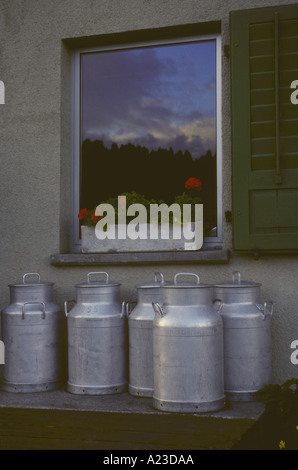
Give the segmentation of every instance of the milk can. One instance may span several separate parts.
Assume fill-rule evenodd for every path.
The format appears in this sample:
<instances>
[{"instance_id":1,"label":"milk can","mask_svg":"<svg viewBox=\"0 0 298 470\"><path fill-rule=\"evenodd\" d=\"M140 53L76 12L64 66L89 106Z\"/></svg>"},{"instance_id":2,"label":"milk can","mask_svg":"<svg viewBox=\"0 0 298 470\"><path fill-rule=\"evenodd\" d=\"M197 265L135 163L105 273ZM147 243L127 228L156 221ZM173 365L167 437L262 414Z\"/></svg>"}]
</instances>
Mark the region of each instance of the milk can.
<instances>
[{"instance_id":1,"label":"milk can","mask_svg":"<svg viewBox=\"0 0 298 470\"><path fill-rule=\"evenodd\" d=\"M2 339L5 346L5 363L2 370L2 389L9 392L36 392L56 389L62 385L64 369L65 321L63 313L59 306L53 302L53 282L41 282L39 273L26 273L23 277L23 282L9 285L11 304L2 311Z\"/></svg>"},{"instance_id":2,"label":"milk can","mask_svg":"<svg viewBox=\"0 0 298 470\"><path fill-rule=\"evenodd\" d=\"M193 273L177 273L174 278L174 283L162 285L162 292L163 304L153 303L155 314L153 330L153 355L154 384L153 405L158 410L180 412L205 412L222 408L225 403L223 367L223 345L222 322L217 303L213 306L213 289L212 285L200 283L199 276ZM178 276L187 275L194 278L196 282L178 282Z\"/></svg>"},{"instance_id":3,"label":"milk can","mask_svg":"<svg viewBox=\"0 0 298 470\"><path fill-rule=\"evenodd\" d=\"M161 287L164 283L164 277L162 273L155 273L154 278L154 282L145 283L136 286L137 292L137 303L131 312L128 312L129 346L129 393L136 396L152 397L153 393L153 329L154 311L152 307L152 302L157 302L161 303L162 300Z\"/></svg>"},{"instance_id":4,"label":"milk can","mask_svg":"<svg viewBox=\"0 0 298 470\"><path fill-rule=\"evenodd\" d=\"M222 302L221 314L223 322L224 350L225 388L225 392L228 398L233 401L245 401L254 400L256 392L271 382L271 319L273 308L272 302L260 303L260 283L241 280L240 272L234 271L232 280L224 283L214 285L214 297Z\"/></svg>"},{"instance_id":5,"label":"milk can","mask_svg":"<svg viewBox=\"0 0 298 470\"><path fill-rule=\"evenodd\" d=\"M87 276L87 283L76 284L76 303L68 313L68 301L65 302L65 311L67 318L68 340L68 380L67 387L68 391L75 394L98 395L120 393L127 389L127 356L126 319L125 312L120 303L120 284L109 281L109 275L105 272L90 272ZM105 279L101 281L91 281L91 276L104 275Z\"/></svg>"}]
</instances>

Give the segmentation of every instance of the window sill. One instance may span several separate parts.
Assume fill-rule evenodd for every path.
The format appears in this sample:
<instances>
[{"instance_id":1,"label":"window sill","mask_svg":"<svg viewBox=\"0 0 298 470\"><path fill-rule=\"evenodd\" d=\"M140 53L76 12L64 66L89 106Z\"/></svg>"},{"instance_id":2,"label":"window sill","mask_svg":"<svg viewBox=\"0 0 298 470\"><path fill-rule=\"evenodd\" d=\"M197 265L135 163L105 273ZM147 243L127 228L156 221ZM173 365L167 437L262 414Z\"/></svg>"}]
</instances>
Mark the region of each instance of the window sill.
<instances>
[{"instance_id":1,"label":"window sill","mask_svg":"<svg viewBox=\"0 0 298 470\"><path fill-rule=\"evenodd\" d=\"M77 266L100 265L150 264L172 264L179 263L183 264L190 263L198 263L202 264L215 263L229 263L229 250L214 249L212 250L173 252L150 252L112 253L76 253L54 254L50 257L51 264L55 266Z\"/></svg>"}]
</instances>

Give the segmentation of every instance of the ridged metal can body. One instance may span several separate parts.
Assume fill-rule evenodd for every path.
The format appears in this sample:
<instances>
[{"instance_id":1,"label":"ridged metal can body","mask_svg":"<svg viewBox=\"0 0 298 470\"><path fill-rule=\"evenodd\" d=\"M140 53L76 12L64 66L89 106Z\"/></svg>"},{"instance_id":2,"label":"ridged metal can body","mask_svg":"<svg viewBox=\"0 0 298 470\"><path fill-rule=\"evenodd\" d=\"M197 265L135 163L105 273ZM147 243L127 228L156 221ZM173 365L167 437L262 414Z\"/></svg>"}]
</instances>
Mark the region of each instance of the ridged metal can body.
<instances>
[{"instance_id":1,"label":"ridged metal can body","mask_svg":"<svg viewBox=\"0 0 298 470\"><path fill-rule=\"evenodd\" d=\"M109 281L107 272L88 273L88 282L76 285L76 303L69 313L65 302L65 310L67 317L68 343L68 380L67 387L68 391L75 394L98 395L120 393L127 390L127 336L126 317L120 302L120 284ZM90 281L90 275L103 274L107 277L105 281Z\"/></svg>"},{"instance_id":2,"label":"ridged metal can body","mask_svg":"<svg viewBox=\"0 0 298 470\"><path fill-rule=\"evenodd\" d=\"M151 283L145 283L136 286L137 292L137 303L131 312L128 313L129 345L129 382L128 389L130 394L135 396L152 397L153 393L153 329L154 311L152 307L152 302L161 302L162 299L161 286L165 282L162 273L155 273L155 280ZM158 276L162 279L158 282Z\"/></svg>"},{"instance_id":3,"label":"ridged metal can body","mask_svg":"<svg viewBox=\"0 0 298 470\"><path fill-rule=\"evenodd\" d=\"M223 342L222 321L217 309L213 304L213 290L212 285L200 284L199 278L196 274L197 283L177 283L177 277L183 274L194 275L193 273L179 273L175 276L174 284L169 284L162 287L163 305L153 304L155 312L153 335L154 371L154 383L153 406L157 409L165 411L182 412L205 412L220 409L225 405L223 364Z\"/></svg>"},{"instance_id":4,"label":"ridged metal can body","mask_svg":"<svg viewBox=\"0 0 298 470\"><path fill-rule=\"evenodd\" d=\"M28 273L23 276L23 282L10 285L10 294L11 304L2 311L2 339L5 346L5 363L2 369L2 389L9 392L30 392L49 391L59 388L63 382L65 370L65 349L66 336L65 320L62 310L53 300L53 283L40 281L39 273ZM27 281L28 277L34 275L38 276L38 282Z\"/></svg>"},{"instance_id":5,"label":"ridged metal can body","mask_svg":"<svg viewBox=\"0 0 298 470\"><path fill-rule=\"evenodd\" d=\"M256 282L241 281L240 272L233 272L233 280L223 283L214 285L214 298L222 301L221 315L223 322L224 350L225 390L228 399L232 401L251 401L256 399L256 392L271 382L272 375L271 319L273 308L272 302L260 303L260 292L261 284Z\"/></svg>"}]
</instances>

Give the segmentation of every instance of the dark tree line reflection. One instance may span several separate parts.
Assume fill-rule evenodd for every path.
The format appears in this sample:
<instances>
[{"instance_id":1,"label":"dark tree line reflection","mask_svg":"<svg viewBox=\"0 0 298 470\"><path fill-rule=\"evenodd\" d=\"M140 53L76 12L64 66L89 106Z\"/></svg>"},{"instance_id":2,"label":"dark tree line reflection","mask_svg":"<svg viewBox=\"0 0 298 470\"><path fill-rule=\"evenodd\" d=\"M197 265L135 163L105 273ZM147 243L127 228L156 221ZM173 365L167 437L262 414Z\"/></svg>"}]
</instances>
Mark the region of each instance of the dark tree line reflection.
<instances>
[{"instance_id":1,"label":"dark tree line reflection","mask_svg":"<svg viewBox=\"0 0 298 470\"><path fill-rule=\"evenodd\" d=\"M81 172L81 195L80 206L91 209L110 198L132 191L143 195L147 198L171 204L177 196L186 191L185 186L186 181L191 177L199 178L202 183L202 189L199 194L204 206L204 224L211 228L217 225L217 189L216 166L216 155L209 150L199 158L194 159L188 150L175 152L171 147L169 149L161 148L157 150L150 150L144 146L135 145L130 143L119 146L114 142L109 149L102 140L93 141L86 139L82 145Z\"/></svg>"}]
</instances>

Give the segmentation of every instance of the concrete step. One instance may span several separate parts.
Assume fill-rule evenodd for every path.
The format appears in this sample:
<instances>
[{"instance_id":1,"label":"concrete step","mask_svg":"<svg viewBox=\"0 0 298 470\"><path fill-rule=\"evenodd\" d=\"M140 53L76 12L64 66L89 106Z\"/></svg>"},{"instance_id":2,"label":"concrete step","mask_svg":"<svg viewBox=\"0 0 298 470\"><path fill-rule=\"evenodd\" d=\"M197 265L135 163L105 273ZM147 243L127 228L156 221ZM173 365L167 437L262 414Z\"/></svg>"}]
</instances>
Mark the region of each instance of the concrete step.
<instances>
[{"instance_id":1,"label":"concrete step","mask_svg":"<svg viewBox=\"0 0 298 470\"><path fill-rule=\"evenodd\" d=\"M127 393L99 396L73 395L62 389L50 392L22 393L0 392L0 450L7 450L111 450L115 449L120 450L227 450L232 448L253 425L261 415L264 409L260 402L232 402L227 404L224 409L214 412L192 414L161 412L153 408L151 398L134 397Z\"/></svg>"}]
</instances>

